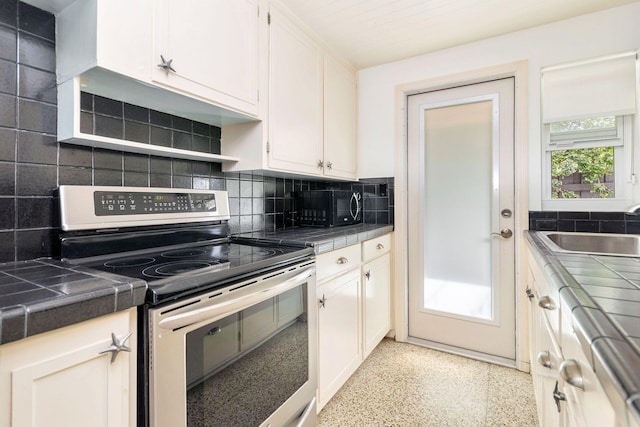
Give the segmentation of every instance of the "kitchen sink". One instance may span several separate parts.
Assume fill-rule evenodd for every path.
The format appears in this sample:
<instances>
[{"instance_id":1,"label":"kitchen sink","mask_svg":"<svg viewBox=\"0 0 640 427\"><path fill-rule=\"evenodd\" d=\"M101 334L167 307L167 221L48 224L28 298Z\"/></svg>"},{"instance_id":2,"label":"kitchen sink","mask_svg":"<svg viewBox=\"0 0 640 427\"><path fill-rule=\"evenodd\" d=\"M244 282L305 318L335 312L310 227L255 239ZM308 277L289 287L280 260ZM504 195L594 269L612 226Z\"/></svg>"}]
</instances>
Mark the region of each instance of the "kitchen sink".
<instances>
[{"instance_id":1,"label":"kitchen sink","mask_svg":"<svg viewBox=\"0 0 640 427\"><path fill-rule=\"evenodd\" d=\"M554 252L595 254L621 256L640 257L640 235L589 233L561 232L537 232L543 243Z\"/></svg>"}]
</instances>

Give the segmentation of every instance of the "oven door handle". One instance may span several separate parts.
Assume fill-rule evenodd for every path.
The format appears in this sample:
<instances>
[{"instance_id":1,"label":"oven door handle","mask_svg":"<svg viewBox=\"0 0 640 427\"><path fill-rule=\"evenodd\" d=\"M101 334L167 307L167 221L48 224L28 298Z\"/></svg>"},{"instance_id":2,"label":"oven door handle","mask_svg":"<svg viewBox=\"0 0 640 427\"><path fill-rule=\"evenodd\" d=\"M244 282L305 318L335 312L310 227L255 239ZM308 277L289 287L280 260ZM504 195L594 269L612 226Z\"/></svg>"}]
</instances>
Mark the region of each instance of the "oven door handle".
<instances>
[{"instance_id":1,"label":"oven door handle","mask_svg":"<svg viewBox=\"0 0 640 427\"><path fill-rule=\"evenodd\" d=\"M286 274L282 276L277 276L267 280L266 282L277 281L278 283L272 286L265 283L265 288L248 294L241 295L235 298L220 302L201 308L173 315L163 319L158 322L158 326L164 329L173 330L188 326L205 320L212 321L222 318L275 296L306 282L308 278L315 273L315 267L310 267L300 271L296 271L293 276L287 278Z\"/></svg>"}]
</instances>

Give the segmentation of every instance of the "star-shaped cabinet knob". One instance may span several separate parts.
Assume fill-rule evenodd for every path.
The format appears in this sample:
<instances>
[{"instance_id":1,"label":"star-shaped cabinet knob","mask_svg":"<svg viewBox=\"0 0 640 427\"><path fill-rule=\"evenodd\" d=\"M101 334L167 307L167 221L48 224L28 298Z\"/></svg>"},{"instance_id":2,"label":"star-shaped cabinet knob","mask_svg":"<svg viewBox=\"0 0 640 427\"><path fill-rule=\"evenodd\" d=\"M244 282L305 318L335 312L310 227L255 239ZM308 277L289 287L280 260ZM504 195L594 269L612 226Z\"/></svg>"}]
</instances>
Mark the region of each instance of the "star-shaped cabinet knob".
<instances>
[{"instance_id":1,"label":"star-shaped cabinet knob","mask_svg":"<svg viewBox=\"0 0 640 427\"><path fill-rule=\"evenodd\" d=\"M158 67L163 69L167 75L168 75L170 71L172 72L176 72L176 71L172 66L173 59L166 60L162 54L161 56L161 62L162 63L158 64Z\"/></svg>"},{"instance_id":2,"label":"star-shaped cabinet knob","mask_svg":"<svg viewBox=\"0 0 640 427\"><path fill-rule=\"evenodd\" d=\"M132 333L130 333L123 338L119 340L113 332L111 335L112 339L112 344L105 349L99 352L99 354L110 352L111 354L111 358L110 363L113 364L117 357L121 350L122 351L130 352L132 350L125 345L126 341L131 337Z\"/></svg>"}]
</instances>

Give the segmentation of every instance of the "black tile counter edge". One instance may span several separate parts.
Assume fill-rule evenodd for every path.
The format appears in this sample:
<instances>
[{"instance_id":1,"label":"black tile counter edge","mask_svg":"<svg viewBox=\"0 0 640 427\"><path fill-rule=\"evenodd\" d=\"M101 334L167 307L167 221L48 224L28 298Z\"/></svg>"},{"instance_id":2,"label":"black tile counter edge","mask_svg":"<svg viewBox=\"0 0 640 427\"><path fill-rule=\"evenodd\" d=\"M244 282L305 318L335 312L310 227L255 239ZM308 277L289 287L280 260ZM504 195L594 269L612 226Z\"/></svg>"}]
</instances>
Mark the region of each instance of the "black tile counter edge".
<instances>
[{"instance_id":1,"label":"black tile counter edge","mask_svg":"<svg viewBox=\"0 0 640 427\"><path fill-rule=\"evenodd\" d=\"M144 303L147 286L146 281L108 274L81 267L65 264L53 259L37 259L29 262L59 267L63 267L70 271L81 271L94 277L96 281L103 281L107 279L110 283L103 288L84 293L61 295L25 304L20 304L0 308L0 345L5 344L74 324L134 307ZM18 262L21 267L29 264L25 262Z\"/></svg>"},{"instance_id":2,"label":"black tile counter edge","mask_svg":"<svg viewBox=\"0 0 640 427\"><path fill-rule=\"evenodd\" d=\"M632 398L640 393L640 379L636 378L638 371L632 367L640 366L640 356L626 340L604 313L594 305L580 305L580 301L587 297L589 303L594 302L583 290L573 277L560 263L553 252L548 249L540 240L535 231L524 230L525 236L534 257L544 272L551 285L558 289L561 297L561 304L566 304L572 308L572 324L584 353L591 358L593 368L613 406L617 417L622 420L627 418L627 412L640 421L640 408ZM578 296L575 291L581 291L585 294ZM604 336L603 333L611 333L613 336Z\"/></svg>"},{"instance_id":3,"label":"black tile counter edge","mask_svg":"<svg viewBox=\"0 0 640 427\"><path fill-rule=\"evenodd\" d=\"M244 240L254 242L260 242L270 244L277 244L290 246L313 247L315 254L320 254L375 238L385 235L394 231L394 225L385 225L359 224L361 225L346 226L323 229L319 228L309 228L301 227L297 229L287 229L285 233L273 232L266 234L261 232L245 233L236 234L231 237L240 244ZM309 237L304 234L308 231L313 231L315 236ZM299 237L294 236L296 231L300 232ZM322 231L327 231L323 236Z\"/></svg>"}]
</instances>

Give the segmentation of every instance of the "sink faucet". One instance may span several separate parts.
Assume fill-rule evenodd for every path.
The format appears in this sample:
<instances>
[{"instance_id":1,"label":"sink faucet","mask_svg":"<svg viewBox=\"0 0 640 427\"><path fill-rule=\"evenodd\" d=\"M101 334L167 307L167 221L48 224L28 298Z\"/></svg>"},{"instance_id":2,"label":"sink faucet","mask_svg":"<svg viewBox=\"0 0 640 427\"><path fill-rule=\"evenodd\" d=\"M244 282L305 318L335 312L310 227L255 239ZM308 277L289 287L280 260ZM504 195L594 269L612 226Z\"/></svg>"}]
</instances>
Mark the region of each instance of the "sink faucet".
<instances>
[{"instance_id":1,"label":"sink faucet","mask_svg":"<svg viewBox=\"0 0 640 427\"><path fill-rule=\"evenodd\" d=\"M640 215L640 204L635 204L631 206L630 206L625 209L625 212L630 215Z\"/></svg>"}]
</instances>

